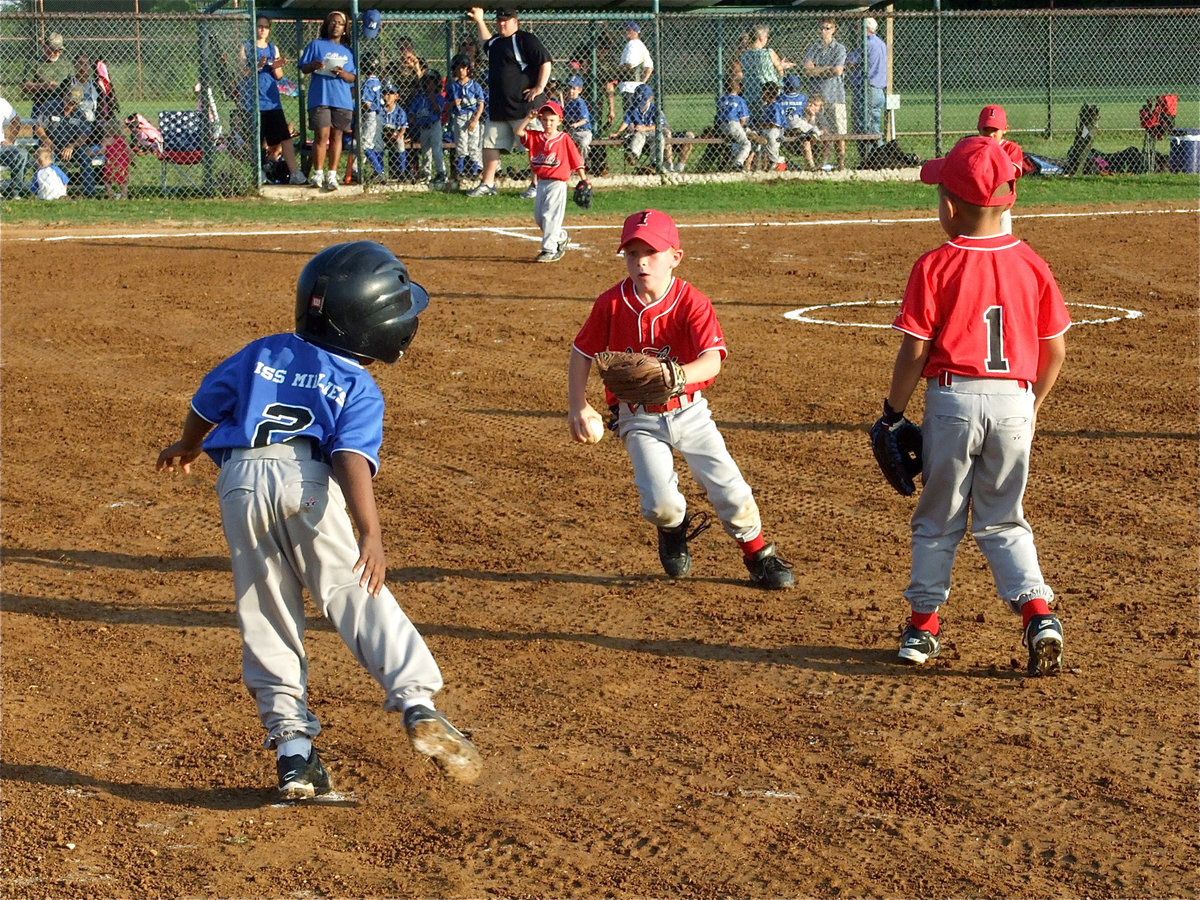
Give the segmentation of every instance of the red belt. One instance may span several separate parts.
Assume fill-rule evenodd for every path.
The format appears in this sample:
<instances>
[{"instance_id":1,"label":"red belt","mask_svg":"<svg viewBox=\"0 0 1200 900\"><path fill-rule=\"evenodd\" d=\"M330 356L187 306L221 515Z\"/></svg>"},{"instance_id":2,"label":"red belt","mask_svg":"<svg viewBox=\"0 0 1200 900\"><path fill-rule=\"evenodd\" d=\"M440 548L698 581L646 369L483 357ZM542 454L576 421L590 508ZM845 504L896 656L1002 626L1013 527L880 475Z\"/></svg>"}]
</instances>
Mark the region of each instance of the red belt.
<instances>
[{"instance_id":1,"label":"red belt","mask_svg":"<svg viewBox=\"0 0 1200 900\"><path fill-rule=\"evenodd\" d=\"M672 411L681 408L686 403L690 404L696 394L683 394L670 398L667 404L639 405L644 412L661 413ZM631 412L636 412L639 407L637 404L628 403L626 404Z\"/></svg>"},{"instance_id":2,"label":"red belt","mask_svg":"<svg viewBox=\"0 0 1200 900\"><path fill-rule=\"evenodd\" d=\"M954 373L946 372L942 372L937 377L938 384L941 386L950 386L953 382ZM1020 388L1025 389L1029 387L1029 383L1024 380L1017 380L1017 383ZM959 375L958 378L979 377L988 377L986 376L967 376Z\"/></svg>"}]
</instances>

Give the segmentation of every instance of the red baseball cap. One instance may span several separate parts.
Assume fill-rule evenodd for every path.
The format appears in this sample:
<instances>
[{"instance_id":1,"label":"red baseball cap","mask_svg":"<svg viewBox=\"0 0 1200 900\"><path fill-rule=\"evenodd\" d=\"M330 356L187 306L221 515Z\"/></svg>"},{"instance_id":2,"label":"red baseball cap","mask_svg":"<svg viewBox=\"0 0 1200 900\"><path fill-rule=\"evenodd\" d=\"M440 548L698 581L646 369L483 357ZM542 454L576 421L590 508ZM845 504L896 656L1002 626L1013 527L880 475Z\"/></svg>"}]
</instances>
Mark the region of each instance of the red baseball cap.
<instances>
[{"instance_id":1,"label":"red baseball cap","mask_svg":"<svg viewBox=\"0 0 1200 900\"><path fill-rule=\"evenodd\" d=\"M658 210L649 209L629 215L624 223L619 250L623 251L629 242L640 239L657 251L680 248L680 240L676 224L670 216Z\"/></svg>"},{"instance_id":2,"label":"red baseball cap","mask_svg":"<svg viewBox=\"0 0 1200 900\"><path fill-rule=\"evenodd\" d=\"M1016 198L1016 185L1014 165L995 140L985 136L969 136L959 141L946 156L924 162L920 172L921 181L927 184L941 184L951 193L968 203L985 207L1010 205ZM1006 185L1009 189L997 196L996 192Z\"/></svg>"},{"instance_id":3,"label":"red baseball cap","mask_svg":"<svg viewBox=\"0 0 1200 900\"><path fill-rule=\"evenodd\" d=\"M551 100L544 103L538 108L538 113L548 110L560 118L563 118L564 113L561 105L556 101Z\"/></svg>"},{"instance_id":4,"label":"red baseball cap","mask_svg":"<svg viewBox=\"0 0 1200 900\"><path fill-rule=\"evenodd\" d=\"M1008 125L1005 110L1000 105L986 105L981 111L978 121L978 129L985 129L1008 130Z\"/></svg>"}]
</instances>

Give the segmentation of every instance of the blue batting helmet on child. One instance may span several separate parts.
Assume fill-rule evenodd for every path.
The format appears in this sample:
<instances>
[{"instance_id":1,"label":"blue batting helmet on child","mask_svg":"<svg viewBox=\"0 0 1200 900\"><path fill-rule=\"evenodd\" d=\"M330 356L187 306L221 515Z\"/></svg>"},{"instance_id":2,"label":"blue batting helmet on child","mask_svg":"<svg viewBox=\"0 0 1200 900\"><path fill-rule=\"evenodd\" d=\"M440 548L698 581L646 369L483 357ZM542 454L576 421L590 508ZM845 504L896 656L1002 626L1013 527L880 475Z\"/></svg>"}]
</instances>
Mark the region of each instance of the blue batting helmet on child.
<instances>
[{"instance_id":1,"label":"blue batting helmet on child","mask_svg":"<svg viewBox=\"0 0 1200 900\"><path fill-rule=\"evenodd\" d=\"M782 82L783 89L790 92L799 90L801 86L801 82L798 76L790 73L789 75L785 76Z\"/></svg>"}]
</instances>

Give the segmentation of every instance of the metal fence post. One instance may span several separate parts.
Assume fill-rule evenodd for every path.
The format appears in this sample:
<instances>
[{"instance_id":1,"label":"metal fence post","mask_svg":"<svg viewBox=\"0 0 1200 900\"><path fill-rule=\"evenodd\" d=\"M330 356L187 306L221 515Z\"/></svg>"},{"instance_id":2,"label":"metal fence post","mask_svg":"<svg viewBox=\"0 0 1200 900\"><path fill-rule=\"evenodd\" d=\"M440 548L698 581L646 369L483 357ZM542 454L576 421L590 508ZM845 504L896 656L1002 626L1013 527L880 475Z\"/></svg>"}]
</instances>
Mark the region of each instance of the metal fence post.
<instances>
[{"instance_id":1,"label":"metal fence post","mask_svg":"<svg viewBox=\"0 0 1200 900\"><path fill-rule=\"evenodd\" d=\"M935 121L934 125L935 151L935 156L939 157L943 156L942 149L942 56L941 31L942 21L940 0L935 0L934 5L935 18L934 22L935 40Z\"/></svg>"},{"instance_id":2,"label":"metal fence post","mask_svg":"<svg viewBox=\"0 0 1200 900\"><path fill-rule=\"evenodd\" d=\"M1046 56L1046 126L1044 135L1047 140L1052 138L1053 132L1053 96L1054 60L1053 7L1047 10L1046 21L1047 25L1046 38L1047 49Z\"/></svg>"}]
</instances>

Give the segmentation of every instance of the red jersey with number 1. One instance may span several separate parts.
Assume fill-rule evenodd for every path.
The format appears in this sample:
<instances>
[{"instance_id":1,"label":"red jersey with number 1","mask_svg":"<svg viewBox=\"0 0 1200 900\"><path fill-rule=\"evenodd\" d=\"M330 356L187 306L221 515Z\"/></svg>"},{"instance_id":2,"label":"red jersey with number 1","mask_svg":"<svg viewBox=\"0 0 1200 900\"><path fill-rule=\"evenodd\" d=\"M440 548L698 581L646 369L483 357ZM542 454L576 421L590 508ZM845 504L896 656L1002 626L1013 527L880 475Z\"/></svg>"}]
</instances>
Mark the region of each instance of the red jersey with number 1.
<instances>
[{"instance_id":1,"label":"red jersey with number 1","mask_svg":"<svg viewBox=\"0 0 1200 900\"><path fill-rule=\"evenodd\" d=\"M646 306L636 293L631 279L627 279L598 296L588 318L574 340L574 348L590 358L605 350L641 352L664 359L673 359L682 365L694 362L703 352L717 350L723 359L728 355L722 331L709 298L685 281L674 277L661 299ZM703 382L687 384L686 392L690 394L705 388L715 380L711 378ZM605 390L608 405L618 403L617 398Z\"/></svg>"},{"instance_id":2,"label":"red jersey with number 1","mask_svg":"<svg viewBox=\"0 0 1200 900\"><path fill-rule=\"evenodd\" d=\"M944 372L972 377L997 377L1035 382L1041 341L1062 335L1072 324L1060 291L1047 263L1024 242L1005 234L987 237L958 237L921 256L914 265L894 328L932 344L922 375L933 378Z\"/></svg>"},{"instance_id":3,"label":"red jersey with number 1","mask_svg":"<svg viewBox=\"0 0 1200 900\"><path fill-rule=\"evenodd\" d=\"M564 132L559 132L548 138L543 131L526 131L522 139L522 144L529 150L531 170L541 179L568 181L573 171L583 166L583 161L578 149L569 135Z\"/></svg>"}]
</instances>

